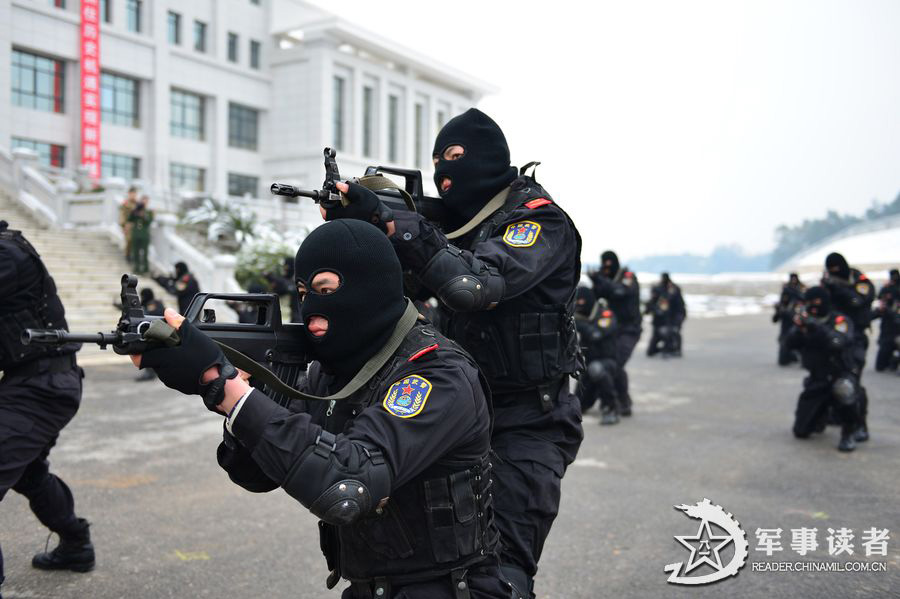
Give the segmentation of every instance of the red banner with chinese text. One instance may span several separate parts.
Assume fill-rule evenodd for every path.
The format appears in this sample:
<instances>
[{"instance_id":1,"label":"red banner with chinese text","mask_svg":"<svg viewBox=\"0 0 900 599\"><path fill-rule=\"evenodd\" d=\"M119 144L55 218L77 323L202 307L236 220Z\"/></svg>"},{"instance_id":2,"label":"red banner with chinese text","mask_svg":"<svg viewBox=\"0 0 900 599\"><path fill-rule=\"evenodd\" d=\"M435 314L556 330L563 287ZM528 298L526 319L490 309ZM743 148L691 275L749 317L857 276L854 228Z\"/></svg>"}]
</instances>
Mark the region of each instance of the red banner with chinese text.
<instances>
[{"instance_id":1,"label":"red banner with chinese text","mask_svg":"<svg viewBox=\"0 0 900 599\"><path fill-rule=\"evenodd\" d=\"M99 0L81 0L81 28L80 32L81 44L81 163L88 168L92 178L97 179L101 175L100 132L101 113L100 90L100 43Z\"/></svg>"}]
</instances>

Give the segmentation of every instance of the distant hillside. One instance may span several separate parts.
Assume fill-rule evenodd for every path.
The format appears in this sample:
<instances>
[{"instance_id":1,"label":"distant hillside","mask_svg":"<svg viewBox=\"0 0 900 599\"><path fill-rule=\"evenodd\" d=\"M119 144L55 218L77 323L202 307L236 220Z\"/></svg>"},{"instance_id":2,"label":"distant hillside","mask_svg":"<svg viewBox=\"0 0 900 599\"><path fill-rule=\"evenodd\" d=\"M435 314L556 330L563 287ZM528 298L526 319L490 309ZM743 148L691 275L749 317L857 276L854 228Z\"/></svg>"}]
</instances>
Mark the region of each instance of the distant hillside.
<instances>
[{"instance_id":1,"label":"distant hillside","mask_svg":"<svg viewBox=\"0 0 900 599\"><path fill-rule=\"evenodd\" d=\"M847 228L861 223L873 221L894 215L900 214L900 194L892 202L886 205L876 202L861 216L846 214L842 215L834 211L828 211L824 218L804 220L800 225L781 225L775 230L776 246L771 255L770 267L776 267L802 251L811 248L819 242Z\"/></svg>"},{"instance_id":2,"label":"distant hillside","mask_svg":"<svg viewBox=\"0 0 900 599\"><path fill-rule=\"evenodd\" d=\"M752 255L746 255L739 246L731 245L717 247L707 256L691 254L665 255L653 255L626 261L629 268L637 271L648 272L659 272L663 271L683 273L704 274L713 274L725 272L765 272L770 270L771 255L768 253Z\"/></svg>"}]
</instances>

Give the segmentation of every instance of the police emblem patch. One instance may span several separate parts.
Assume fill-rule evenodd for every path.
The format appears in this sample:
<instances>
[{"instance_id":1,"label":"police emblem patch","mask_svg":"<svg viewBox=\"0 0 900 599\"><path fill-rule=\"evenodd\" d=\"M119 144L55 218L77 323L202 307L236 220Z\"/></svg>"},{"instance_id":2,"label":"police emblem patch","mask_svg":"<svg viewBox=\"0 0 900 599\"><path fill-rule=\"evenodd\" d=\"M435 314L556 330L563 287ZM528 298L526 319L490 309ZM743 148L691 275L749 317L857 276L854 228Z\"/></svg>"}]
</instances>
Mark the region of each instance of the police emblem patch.
<instances>
[{"instance_id":1,"label":"police emblem patch","mask_svg":"<svg viewBox=\"0 0 900 599\"><path fill-rule=\"evenodd\" d=\"M532 221L522 221L508 225L502 239L508 245L514 247L529 247L534 244L541 230L541 225Z\"/></svg>"},{"instance_id":2,"label":"police emblem patch","mask_svg":"<svg viewBox=\"0 0 900 599\"><path fill-rule=\"evenodd\" d=\"M607 328L610 326L611 320L610 318L606 317L602 318L600 318L597 322L598 326L601 328Z\"/></svg>"},{"instance_id":3,"label":"police emblem patch","mask_svg":"<svg viewBox=\"0 0 900 599\"><path fill-rule=\"evenodd\" d=\"M426 379L418 375L411 375L393 384L389 389L383 402L383 407L390 413L401 418L410 418L419 414L423 409L433 385Z\"/></svg>"},{"instance_id":4,"label":"police emblem patch","mask_svg":"<svg viewBox=\"0 0 900 599\"><path fill-rule=\"evenodd\" d=\"M867 295L869 292L869 287L868 283L857 283L855 287L856 291L861 295Z\"/></svg>"}]
</instances>

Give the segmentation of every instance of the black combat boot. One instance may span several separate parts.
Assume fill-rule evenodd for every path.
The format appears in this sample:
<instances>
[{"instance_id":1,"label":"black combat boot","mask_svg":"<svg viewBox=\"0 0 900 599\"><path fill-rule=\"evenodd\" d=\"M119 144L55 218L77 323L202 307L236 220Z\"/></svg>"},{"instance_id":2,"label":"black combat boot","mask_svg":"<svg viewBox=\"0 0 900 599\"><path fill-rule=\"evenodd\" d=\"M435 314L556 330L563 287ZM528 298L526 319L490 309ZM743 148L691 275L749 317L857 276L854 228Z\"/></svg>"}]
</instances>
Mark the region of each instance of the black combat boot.
<instances>
[{"instance_id":1,"label":"black combat boot","mask_svg":"<svg viewBox=\"0 0 900 599\"><path fill-rule=\"evenodd\" d=\"M855 427L851 425L842 425L841 438L837 449L842 452L853 452L856 448L856 442L854 437Z\"/></svg>"},{"instance_id":2,"label":"black combat boot","mask_svg":"<svg viewBox=\"0 0 900 599\"><path fill-rule=\"evenodd\" d=\"M93 569L95 565L95 551L90 539L89 523L80 517L77 521L77 527L65 534L61 534L59 545L51 551L39 553L33 557L32 566L39 569L50 570L69 570L77 572L87 572Z\"/></svg>"},{"instance_id":3,"label":"black combat boot","mask_svg":"<svg viewBox=\"0 0 900 599\"><path fill-rule=\"evenodd\" d=\"M621 398L618 403L618 413L620 416L629 417L632 415L632 401L629 395L625 395L624 398Z\"/></svg>"},{"instance_id":4,"label":"black combat boot","mask_svg":"<svg viewBox=\"0 0 900 599\"><path fill-rule=\"evenodd\" d=\"M868 441L870 437L867 427L867 425L864 421L856 430L854 434L854 440L858 443L860 443Z\"/></svg>"}]
</instances>

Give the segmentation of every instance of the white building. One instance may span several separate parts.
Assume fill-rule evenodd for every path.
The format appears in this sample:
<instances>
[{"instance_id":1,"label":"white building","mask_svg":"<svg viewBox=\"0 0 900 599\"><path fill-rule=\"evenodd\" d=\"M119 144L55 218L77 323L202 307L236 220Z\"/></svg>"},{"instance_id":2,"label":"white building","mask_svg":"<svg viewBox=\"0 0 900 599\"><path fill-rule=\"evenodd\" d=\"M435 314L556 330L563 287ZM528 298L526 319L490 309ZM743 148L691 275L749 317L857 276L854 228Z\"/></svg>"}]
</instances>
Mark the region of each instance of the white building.
<instances>
[{"instance_id":1,"label":"white building","mask_svg":"<svg viewBox=\"0 0 900 599\"><path fill-rule=\"evenodd\" d=\"M475 104L491 87L299 0L100 0L102 126L101 131L102 175L144 180L154 188L203 191L216 196L266 193L275 179L315 188L323 179L322 147L334 146L343 176L361 175L366 164L421 167L426 183L431 181L431 149L437 130L447 119ZM0 147L29 147L38 151L44 164L73 169L81 163L80 6L80 0L0 0Z\"/></svg>"}]
</instances>

